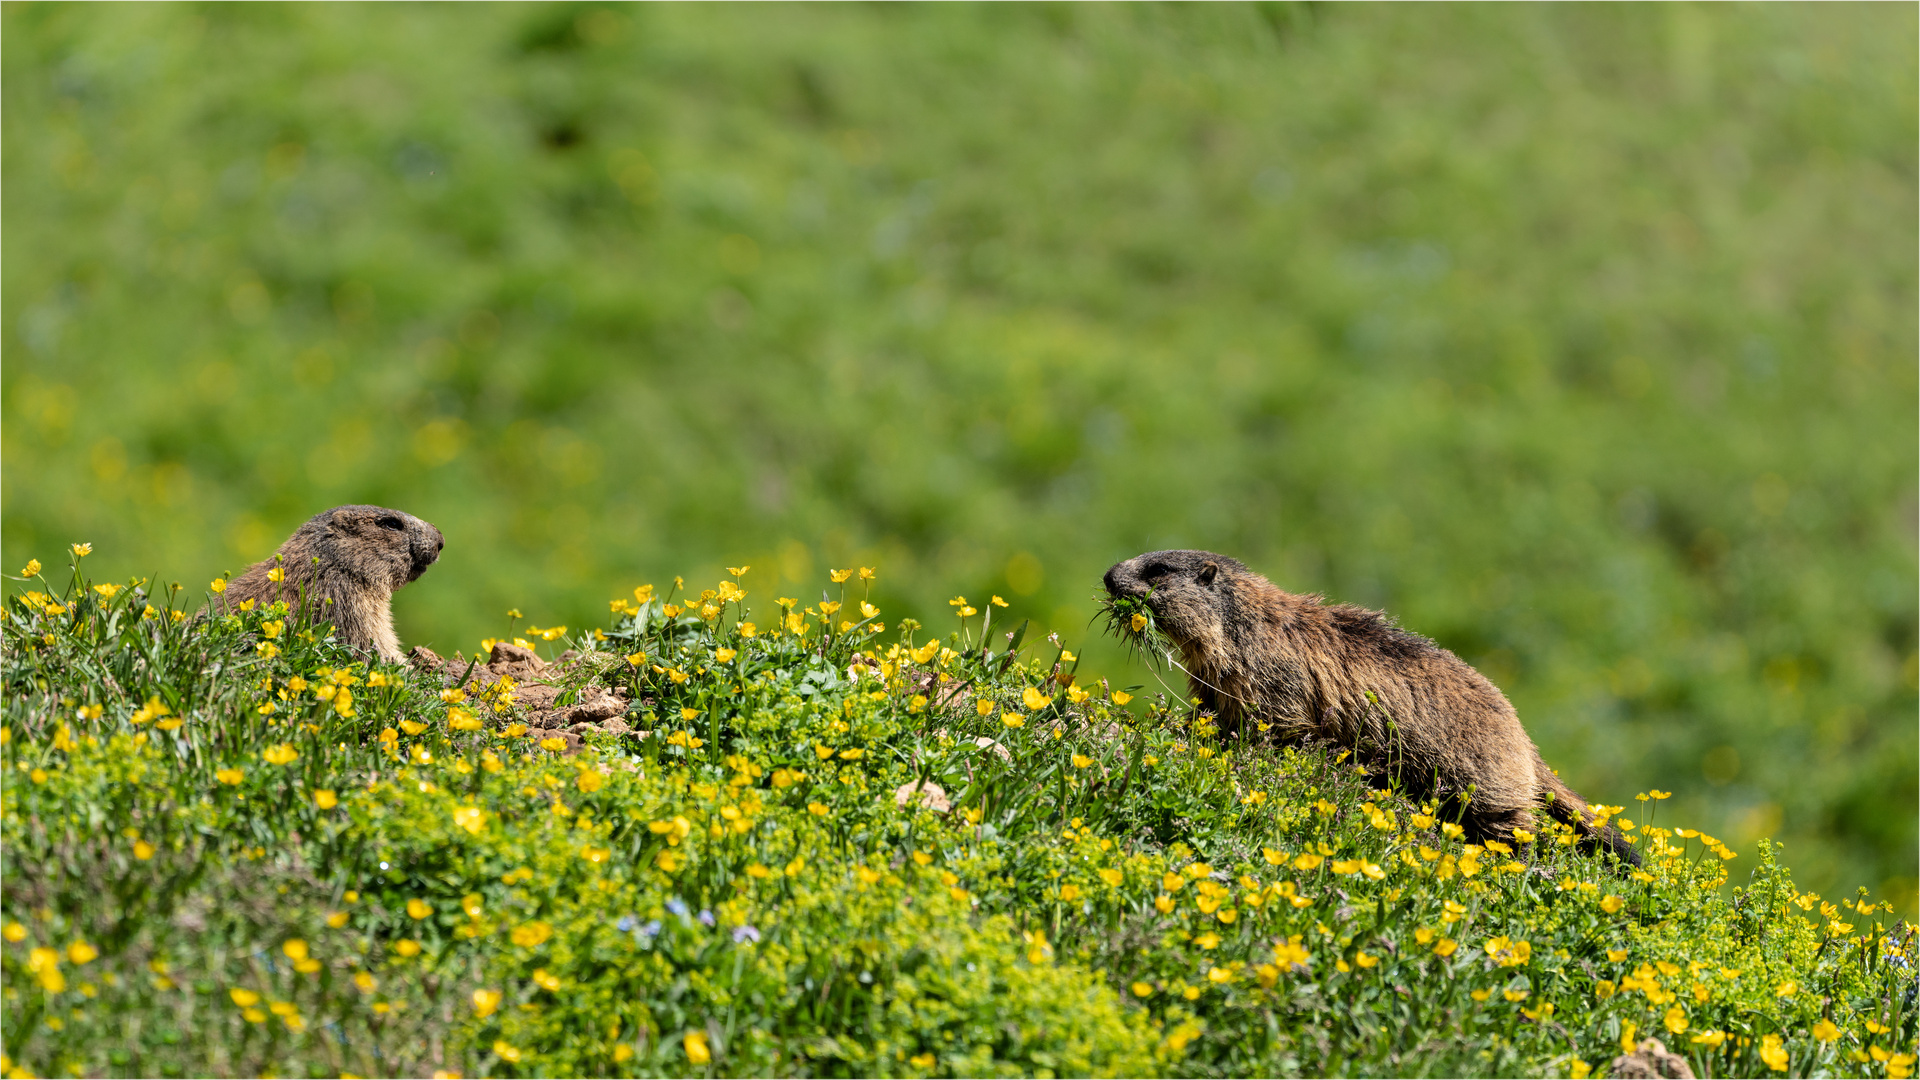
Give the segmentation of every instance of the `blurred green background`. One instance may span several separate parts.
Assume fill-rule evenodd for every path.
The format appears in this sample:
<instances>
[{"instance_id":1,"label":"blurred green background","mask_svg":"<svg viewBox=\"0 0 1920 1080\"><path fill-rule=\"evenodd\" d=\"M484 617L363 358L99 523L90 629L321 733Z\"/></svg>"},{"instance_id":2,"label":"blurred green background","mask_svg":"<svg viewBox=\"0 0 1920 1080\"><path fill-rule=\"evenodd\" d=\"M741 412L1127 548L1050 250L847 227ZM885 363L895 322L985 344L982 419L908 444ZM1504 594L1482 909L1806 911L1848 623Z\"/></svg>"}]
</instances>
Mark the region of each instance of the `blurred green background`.
<instances>
[{"instance_id":1,"label":"blurred green background","mask_svg":"<svg viewBox=\"0 0 1920 1080\"><path fill-rule=\"evenodd\" d=\"M1122 684L1151 680L1087 627L1098 577L1110 562L1155 547L1199 546L1237 555L1287 588L1385 608L1479 666L1509 692L1549 761L1592 799L1623 804L1650 786L1674 791L1660 818L1703 826L1750 855L1756 835L1781 835L1800 880L1827 891L1869 885L1913 911L1916 868L1916 10L1913 5L1167 6L13 5L4 8L4 554L8 570L89 539L96 573L204 582L266 555L301 519L338 502L391 504L437 522L449 538L443 564L395 599L402 638L450 652L502 631L510 604L541 624L603 625L608 598L684 573L698 588L743 562L753 600L813 595L827 566L878 565L881 607L945 628L949 596L1003 594Z\"/></svg>"}]
</instances>

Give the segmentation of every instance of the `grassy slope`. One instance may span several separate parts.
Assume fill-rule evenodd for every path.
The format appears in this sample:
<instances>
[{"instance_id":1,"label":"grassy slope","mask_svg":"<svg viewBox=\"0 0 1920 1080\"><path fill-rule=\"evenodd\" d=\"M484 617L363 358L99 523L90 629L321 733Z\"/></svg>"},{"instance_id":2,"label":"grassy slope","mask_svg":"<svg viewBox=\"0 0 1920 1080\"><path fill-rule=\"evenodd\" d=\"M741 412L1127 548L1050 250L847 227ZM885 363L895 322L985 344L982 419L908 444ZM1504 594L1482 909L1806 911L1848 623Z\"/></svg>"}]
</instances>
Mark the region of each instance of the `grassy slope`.
<instances>
[{"instance_id":1,"label":"grassy slope","mask_svg":"<svg viewBox=\"0 0 1920 1080\"><path fill-rule=\"evenodd\" d=\"M1797 890L1763 844L1763 872L1726 902L1718 842L1635 822L1649 874L1627 877L1544 836L1530 864L1464 845L1399 796L1371 790L1345 754L1217 745L1189 712L1049 680L1074 663L1056 644L962 634L821 628L859 618L859 579L839 612L780 615L767 597L754 637L737 624L742 608L670 618L658 599L591 635L567 682L630 684L647 738L592 736L578 755L558 754L481 695L451 707L418 674L353 666L339 649L260 611L211 621L169 618L164 596L73 585L6 602L4 772L0 774L7 1066L73 1074L597 1073L1579 1075L1613 1055L1627 1025L1659 1033L1713 1073L1904 1074L1915 1038L1911 927L1845 901L1836 908ZM897 787L937 782L956 803L951 813L899 805ZM850 679L857 650L880 670Z\"/></svg>"},{"instance_id":2,"label":"grassy slope","mask_svg":"<svg viewBox=\"0 0 1920 1080\"><path fill-rule=\"evenodd\" d=\"M1801 874L1824 890L1872 884L1914 912L1916 802L1915 9L1910 5L577 6L12 6L1 10L4 96L0 544L10 568L75 538L97 540L114 576L171 571L192 582L265 555L300 519L337 502L386 502L438 522L452 541L436 580L398 597L411 637L449 652L511 604L576 626L602 607L604 585L749 562L797 590L831 562L884 562L883 602L924 611L956 592L1000 591L1078 643L1090 584L1112 560L1167 545L1229 551L1289 588L1387 608L1494 676L1575 789L1620 795L1655 785L1753 861L1751 836L1786 838ZM1120 651L1087 642L1091 670L1116 672Z\"/></svg>"}]
</instances>

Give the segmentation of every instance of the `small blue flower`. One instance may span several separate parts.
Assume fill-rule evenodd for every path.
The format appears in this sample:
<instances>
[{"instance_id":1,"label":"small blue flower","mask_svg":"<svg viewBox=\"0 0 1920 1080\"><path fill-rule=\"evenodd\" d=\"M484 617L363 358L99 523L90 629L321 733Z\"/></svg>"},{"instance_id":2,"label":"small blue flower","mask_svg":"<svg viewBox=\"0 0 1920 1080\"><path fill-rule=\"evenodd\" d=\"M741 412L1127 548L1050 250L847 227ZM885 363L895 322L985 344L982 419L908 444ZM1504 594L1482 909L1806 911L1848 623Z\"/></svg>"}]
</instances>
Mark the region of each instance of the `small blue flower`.
<instances>
[{"instance_id":1,"label":"small blue flower","mask_svg":"<svg viewBox=\"0 0 1920 1080\"><path fill-rule=\"evenodd\" d=\"M750 925L742 925L733 930L733 940L737 943L748 941L759 942L761 938L760 932L754 927Z\"/></svg>"},{"instance_id":2,"label":"small blue flower","mask_svg":"<svg viewBox=\"0 0 1920 1080\"><path fill-rule=\"evenodd\" d=\"M658 920L653 920L640 927L638 933L650 939L660 933L662 928L662 923Z\"/></svg>"},{"instance_id":3,"label":"small blue flower","mask_svg":"<svg viewBox=\"0 0 1920 1080\"><path fill-rule=\"evenodd\" d=\"M689 909L687 905L677 897L672 897L667 900L665 906L668 911L676 916L685 917L688 913Z\"/></svg>"},{"instance_id":4,"label":"small blue flower","mask_svg":"<svg viewBox=\"0 0 1920 1080\"><path fill-rule=\"evenodd\" d=\"M698 920L704 925L710 927L714 926L716 921L713 913L709 910L703 909L698 916Z\"/></svg>"},{"instance_id":5,"label":"small blue flower","mask_svg":"<svg viewBox=\"0 0 1920 1080\"><path fill-rule=\"evenodd\" d=\"M637 920L632 914L628 914L621 917L616 923L616 928L623 933L628 933L633 931L637 924Z\"/></svg>"}]
</instances>

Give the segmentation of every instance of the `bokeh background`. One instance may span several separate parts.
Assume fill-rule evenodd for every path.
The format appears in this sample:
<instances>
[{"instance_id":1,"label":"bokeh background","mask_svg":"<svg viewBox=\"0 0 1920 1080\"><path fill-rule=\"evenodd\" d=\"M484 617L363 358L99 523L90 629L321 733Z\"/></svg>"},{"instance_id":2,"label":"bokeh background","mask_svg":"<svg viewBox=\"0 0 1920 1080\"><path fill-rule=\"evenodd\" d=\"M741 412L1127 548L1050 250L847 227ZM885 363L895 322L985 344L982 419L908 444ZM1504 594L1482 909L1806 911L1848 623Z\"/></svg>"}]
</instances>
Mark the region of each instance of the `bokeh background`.
<instances>
[{"instance_id":1,"label":"bokeh background","mask_svg":"<svg viewBox=\"0 0 1920 1080\"><path fill-rule=\"evenodd\" d=\"M1730 839L1749 870L1756 836L1781 836L1802 883L1840 893L1865 884L1913 911L1916 855L1916 8L1912 5L1673 5L1523 6L8 5L4 10L3 545L8 570L87 539L95 573L204 583L265 555L302 519L337 502L392 504L437 522L449 537L443 564L395 599L402 638L450 652L505 630L509 605L543 625L602 626L608 599L682 573L697 587L744 562L753 599L814 595L828 566L877 565L882 608L945 627L950 596L1001 594L1121 684L1153 681L1087 626L1105 566L1151 547L1200 546L1237 555L1285 587L1386 608L1479 666L1507 689L1549 760L1590 798L1622 804L1652 786L1675 792L1660 814Z\"/></svg>"}]
</instances>

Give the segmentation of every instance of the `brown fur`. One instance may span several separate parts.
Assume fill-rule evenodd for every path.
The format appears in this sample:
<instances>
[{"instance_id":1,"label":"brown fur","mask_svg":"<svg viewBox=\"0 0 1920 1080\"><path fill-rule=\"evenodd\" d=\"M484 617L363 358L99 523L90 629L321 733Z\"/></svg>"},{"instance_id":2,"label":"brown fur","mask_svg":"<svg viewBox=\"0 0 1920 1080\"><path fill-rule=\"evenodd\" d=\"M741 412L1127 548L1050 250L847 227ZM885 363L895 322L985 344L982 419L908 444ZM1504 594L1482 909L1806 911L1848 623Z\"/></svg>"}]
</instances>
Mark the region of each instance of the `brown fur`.
<instances>
[{"instance_id":1,"label":"brown fur","mask_svg":"<svg viewBox=\"0 0 1920 1080\"><path fill-rule=\"evenodd\" d=\"M1194 696L1217 717L1224 733L1242 733L1248 720L1271 725L1273 735L1292 741L1319 739L1361 750L1414 797L1466 797L1465 824L1477 838L1510 840L1513 828L1529 826L1536 807L1573 826L1591 846L1606 846L1628 862L1639 862L1632 848L1611 826L1595 829L1586 803L1547 768L1504 695L1473 667L1424 637L1401 630L1382 613L1282 591L1232 558L1201 551L1161 551L1144 554L1111 567L1104 580L1111 597L1144 599L1157 627L1179 651Z\"/></svg>"},{"instance_id":2,"label":"brown fur","mask_svg":"<svg viewBox=\"0 0 1920 1080\"><path fill-rule=\"evenodd\" d=\"M429 523L399 511L368 505L347 505L322 512L300 526L270 559L261 561L230 582L216 605L226 610L250 598L264 604L285 599L297 618L332 623L341 642L396 664L405 659L391 621L391 593L420 576L436 560L445 542L439 530ZM275 583L268 575L276 566L284 571L284 580Z\"/></svg>"}]
</instances>

